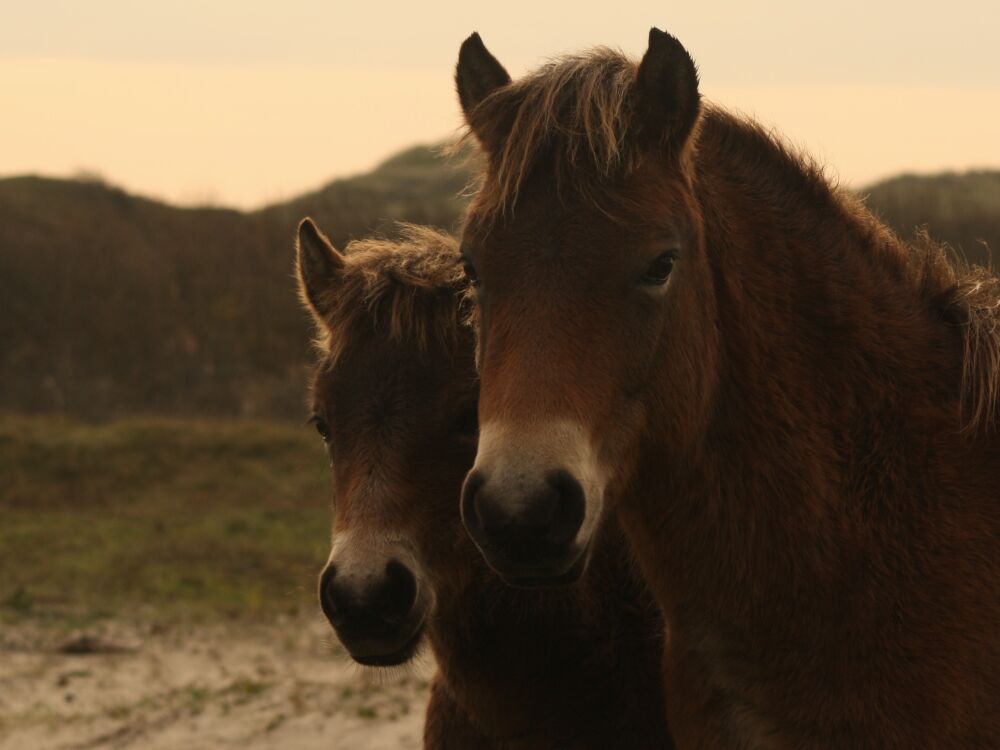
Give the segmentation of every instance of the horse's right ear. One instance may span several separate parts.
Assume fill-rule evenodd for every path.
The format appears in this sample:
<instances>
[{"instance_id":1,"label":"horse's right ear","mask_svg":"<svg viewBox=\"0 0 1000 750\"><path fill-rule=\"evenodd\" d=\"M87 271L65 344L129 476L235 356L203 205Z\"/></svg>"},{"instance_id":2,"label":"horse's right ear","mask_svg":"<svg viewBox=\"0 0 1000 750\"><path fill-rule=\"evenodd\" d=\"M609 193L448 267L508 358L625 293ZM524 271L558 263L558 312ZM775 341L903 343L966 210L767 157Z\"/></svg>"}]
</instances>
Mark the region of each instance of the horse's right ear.
<instances>
[{"instance_id":1,"label":"horse's right ear","mask_svg":"<svg viewBox=\"0 0 1000 750\"><path fill-rule=\"evenodd\" d=\"M510 83L511 79L508 73L495 57L489 52L478 33L474 33L463 42L460 50L455 77L458 96L467 121L473 109L490 94L497 89Z\"/></svg>"},{"instance_id":2,"label":"horse's right ear","mask_svg":"<svg viewBox=\"0 0 1000 750\"><path fill-rule=\"evenodd\" d=\"M298 226L296 249L296 272L301 297L318 319L322 321L332 308L335 298L335 290L345 263L344 256L336 250L332 244L316 225L311 218L304 218Z\"/></svg>"},{"instance_id":3,"label":"horse's right ear","mask_svg":"<svg viewBox=\"0 0 1000 750\"><path fill-rule=\"evenodd\" d=\"M698 73L694 62L687 51L675 37L654 27L650 30L648 48L639 66L636 79L636 100L641 136L648 146L666 147L673 152L680 152L687 141L699 114L700 102Z\"/></svg>"}]
</instances>

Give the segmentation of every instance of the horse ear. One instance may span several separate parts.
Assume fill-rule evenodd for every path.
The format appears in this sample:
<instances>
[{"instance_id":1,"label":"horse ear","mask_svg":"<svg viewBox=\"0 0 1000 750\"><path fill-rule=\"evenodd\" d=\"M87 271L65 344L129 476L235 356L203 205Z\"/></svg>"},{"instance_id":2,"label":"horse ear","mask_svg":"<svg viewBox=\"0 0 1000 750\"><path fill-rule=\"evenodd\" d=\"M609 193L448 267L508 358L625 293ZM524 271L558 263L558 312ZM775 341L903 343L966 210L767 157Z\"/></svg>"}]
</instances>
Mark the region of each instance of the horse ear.
<instances>
[{"instance_id":1,"label":"horse ear","mask_svg":"<svg viewBox=\"0 0 1000 750\"><path fill-rule=\"evenodd\" d=\"M675 37L654 27L650 30L648 48L639 66L636 81L637 114L640 119L640 132L650 145L659 146L667 145L672 151L679 151L686 142L698 117L700 101L698 73L694 62L687 51Z\"/></svg>"},{"instance_id":2,"label":"horse ear","mask_svg":"<svg viewBox=\"0 0 1000 750\"><path fill-rule=\"evenodd\" d=\"M311 218L305 218L299 224L297 233L296 254L296 271L300 295L320 322L331 309L334 297L333 293L341 276L345 261L344 257L320 230Z\"/></svg>"},{"instance_id":3,"label":"horse ear","mask_svg":"<svg viewBox=\"0 0 1000 750\"><path fill-rule=\"evenodd\" d=\"M490 94L497 89L510 83L511 79L508 73L495 57L489 52L478 33L474 32L461 45L455 76L456 86L460 102L467 120L475 107Z\"/></svg>"}]
</instances>

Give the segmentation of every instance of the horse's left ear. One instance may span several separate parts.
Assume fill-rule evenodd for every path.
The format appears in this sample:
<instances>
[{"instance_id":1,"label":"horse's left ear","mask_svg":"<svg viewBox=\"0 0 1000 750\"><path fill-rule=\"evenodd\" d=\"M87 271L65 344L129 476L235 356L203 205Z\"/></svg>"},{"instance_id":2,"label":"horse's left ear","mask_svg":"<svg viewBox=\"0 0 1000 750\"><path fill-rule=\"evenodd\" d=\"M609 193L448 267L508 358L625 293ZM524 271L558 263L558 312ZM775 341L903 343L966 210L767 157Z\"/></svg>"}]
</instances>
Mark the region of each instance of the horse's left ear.
<instances>
[{"instance_id":1,"label":"horse's left ear","mask_svg":"<svg viewBox=\"0 0 1000 750\"><path fill-rule=\"evenodd\" d=\"M299 223L296 246L296 272L301 297L317 319L321 322L332 308L338 283L345 263L344 255L340 254L311 218L305 218Z\"/></svg>"},{"instance_id":2,"label":"horse's left ear","mask_svg":"<svg viewBox=\"0 0 1000 750\"><path fill-rule=\"evenodd\" d=\"M463 42L460 49L455 78L457 91L462 108L467 120L475 107L490 94L497 89L510 83L511 79L508 73L495 57L487 49L478 33L474 33Z\"/></svg>"},{"instance_id":3,"label":"horse's left ear","mask_svg":"<svg viewBox=\"0 0 1000 750\"><path fill-rule=\"evenodd\" d=\"M694 62L687 51L675 37L654 27L650 30L648 48L639 66L636 81L636 101L640 135L651 146L665 146L679 153L688 139L699 114L700 102L698 73Z\"/></svg>"}]
</instances>

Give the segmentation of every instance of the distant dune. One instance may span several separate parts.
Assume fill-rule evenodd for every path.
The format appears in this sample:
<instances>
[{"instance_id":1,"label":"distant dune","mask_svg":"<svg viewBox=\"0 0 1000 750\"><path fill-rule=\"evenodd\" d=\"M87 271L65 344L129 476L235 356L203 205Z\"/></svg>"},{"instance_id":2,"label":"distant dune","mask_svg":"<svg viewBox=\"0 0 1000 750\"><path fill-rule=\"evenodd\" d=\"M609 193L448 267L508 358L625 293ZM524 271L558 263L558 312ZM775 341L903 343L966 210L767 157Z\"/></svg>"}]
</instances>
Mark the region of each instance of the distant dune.
<instances>
[{"instance_id":1,"label":"distant dune","mask_svg":"<svg viewBox=\"0 0 1000 750\"><path fill-rule=\"evenodd\" d=\"M317 191L250 213L214 208L179 208L136 196L97 181L67 181L25 176L0 180L0 366L4 374L0 411L60 412L97 420L134 413L208 414L301 418L305 375L310 356L308 324L295 299L291 270L293 230L301 216L313 215L337 245L375 231L392 231L392 222L402 220L452 229L460 214L468 175L460 166L444 161L433 148L417 147L398 154L368 174L333 182ZM1000 248L1000 171L894 178L864 190L869 205L905 237L921 226L961 251L971 262L987 262L986 244Z\"/></svg>"},{"instance_id":2,"label":"distant dune","mask_svg":"<svg viewBox=\"0 0 1000 750\"><path fill-rule=\"evenodd\" d=\"M1000 170L945 173L931 176L903 175L882 181L861 191L868 206L904 237L910 237L916 227L926 228L935 239L946 242L971 263L989 266L991 249L994 265L1000 260Z\"/></svg>"}]
</instances>

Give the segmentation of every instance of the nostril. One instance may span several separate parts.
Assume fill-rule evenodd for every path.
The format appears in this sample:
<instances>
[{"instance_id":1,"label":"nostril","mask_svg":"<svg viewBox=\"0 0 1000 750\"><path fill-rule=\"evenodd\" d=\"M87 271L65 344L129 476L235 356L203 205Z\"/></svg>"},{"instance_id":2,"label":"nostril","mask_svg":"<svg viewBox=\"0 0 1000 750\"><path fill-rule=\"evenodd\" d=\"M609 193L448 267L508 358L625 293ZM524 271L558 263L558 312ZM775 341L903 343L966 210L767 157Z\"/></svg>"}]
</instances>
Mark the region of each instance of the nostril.
<instances>
[{"instance_id":1,"label":"nostril","mask_svg":"<svg viewBox=\"0 0 1000 750\"><path fill-rule=\"evenodd\" d=\"M552 513L548 536L550 541L555 545L567 544L574 539L583 522L585 514L585 499L582 487L573 475L564 470L557 470L549 473L546 478L547 483L552 489L557 499Z\"/></svg>"},{"instance_id":2,"label":"nostril","mask_svg":"<svg viewBox=\"0 0 1000 750\"><path fill-rule=\"evenodd\" d=\"M503 499L483 489L476 495L475 510L483 536L491 546L496 546L502 549L505 555L515 559L527 560L546 554L551 545L549 539L553 523L560 504L560 496L555 488L544 482L536 486L533 492L520 498L519 509L516 513L511 513L508 505Z\"/></svg>"},{"instance_id":3,"label":"nostril","mask_svg":"<svg viewBox=\"0 0 1000 750\"><path fill-rule=\"evenodd\" d=\"M335 619L343 608L344 604L343 599L343 593L338 591L335 584L336 568L333 564L329 564L321 575L319 585L319 595L321 607L324 613L331 622Z\"/></svg>"},{"instance_id":4,"label":"nostril","mask_svg":"<svg viewBox=\"0 0 1000 750\"><path fill-rule=\"evenodd\" d=\"M480 491L485 482L485 478L481 472L473 470L467 476L462 488L461 509L463 520L467 527L483 529L484 525L482 513L480 509Z\"/></svg>"},{"instance_id":5,"label":"nostril","mask_svg":"<svg viewBox=\"0 0 1000 750\"><path fill-rule=\"evenodd\" d=\"M583 487L569 471L559 469L540 474L518 474L486 480L479 472L470 472L463 489L462 504L463 521L472 538L480 548L491 565L543 565L563 560L572 553L576 537L584 521L586 505Z\"/></svg>"},{"instance_id":6,"label":"nostril","mask_svg":"<svg viewBox=\"0 0 1000 750\"><path fill-rule=\"evenodd\" d=\"M406 566L396 560L391 560L386 564L385 573L385 579L379 598L384 618L391 622L398 622L403 620L411 611L415 602L417 593L417 583L414 575Z\"/></svg>"},{"instance_id":7,"label":"nostril","mask_svg":"<svg viewBox=\"0 0 1000 750\"><path fill-rule=\"evenodd\" d=\"M478 491L472 500L474 516L478 527L488 534L501 531L511 525L513 520L501 503L487 492Z\"/></svg>"},{"instance_id":8,"label":"nostril","mask_svg":"<svg viewBox=\"0 0 1000 750\"><path fill-rule=\"evenodd\" d=\"M367 637L403 623L415 607L418 593L417 581L413 572L397 560L393 559L386 563L380 575L374 571L357 575L339 575L336 569L331 565L321 574L319 592L321 608L329 621L342 637L364 633Z\"/></svg>"}]
</instances>

